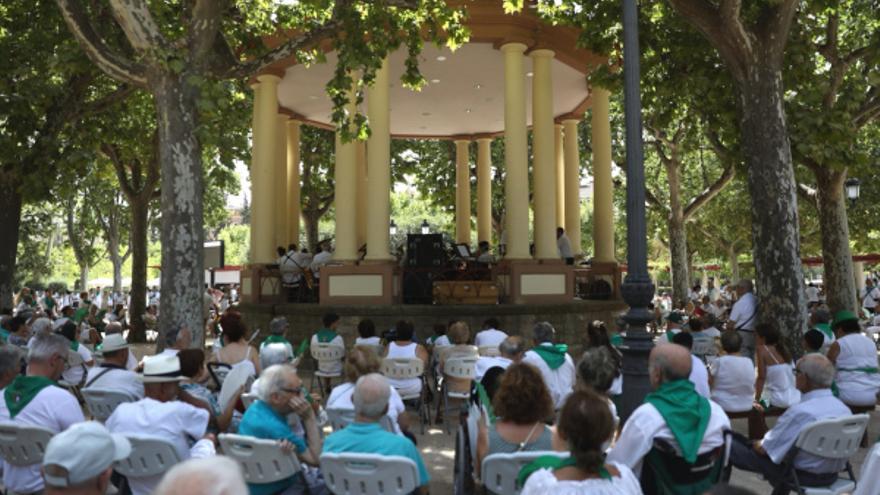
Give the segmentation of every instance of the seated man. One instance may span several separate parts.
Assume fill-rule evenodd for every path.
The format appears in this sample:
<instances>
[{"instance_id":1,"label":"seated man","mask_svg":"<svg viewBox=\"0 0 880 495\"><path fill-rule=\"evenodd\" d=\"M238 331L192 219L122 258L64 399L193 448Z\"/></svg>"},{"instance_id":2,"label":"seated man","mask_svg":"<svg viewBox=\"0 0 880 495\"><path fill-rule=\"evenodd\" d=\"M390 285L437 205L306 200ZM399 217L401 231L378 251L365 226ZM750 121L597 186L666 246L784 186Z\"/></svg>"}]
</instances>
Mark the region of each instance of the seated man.
<instances>
[{"instance_id":1,"label":"seated man","mask_svg":"<svg viewBox=\"0 0 880 495\"><path fill-rule=\"evenodd\" d=\"M181 373L179 357L172 355L161 355L145 358L142 379L144 383L145 398L136 402L120 404L107 420L106 425L111 432L121 434L146 435L166 440L173 444L180 459L211 457L216 453L212 435L207 434L210 413L205 409L195 407L180 400L180 381L184 379ZM133 478L128 479L133 495L144 495L152 493L161 479L161 475L153 477Z\"/></svg>"},{"instance_id":2,"label":"seated man","mask_svg":"<svg viewBox=\"0 0 880 495\"><path fill-rule=\"evenodd\" d=\"M5 345L0 345L0 392L4 389L20 374L22 366L22 353L17 346Z\"/></svg>"},{"instance_id":3,"label":"seated man","mask_svg":"<svg viewBox=\"0 0 880 495\"><path fill-rule=\"evenodd\" d=\"M576 375L574 362L567 352L567 346L563 344L554 345L555 328L547 321L536 323L533 329L533 335L536 346L527 352L522 361L537 367L550 391L554 404L554 409L559 410L573 390Z\"/></svg>"},{"instance_id":4,"label":"seated man","mask_svg":"<svg viewBox=\"0 0 880 495\"><path fill-rule=\"evenodd\" d=\"M625 424L617 442L608 455L607 460L624 464L639 475L643 459L653 447L655 439L663 440L674 446L685 462L693 464L699 455L711 452L724 444L723 431L730 428L730 423L722 408L696 392L693 383L688 380L692 364L691 356L687 349L679 345L661 344L652 350L649 359L650 382L655 391L646 397L645 403L635 410Z\"/></svg>"},{"instance_id":5,"label":"seated man","mask_svg":"<svg viewBox=\"0 0 880 495\"><path fill-rule=\"evenodd\" d=\"M239 426L239 434L264 439L280 440L284 452L295 453L302 462L318 467L322 442L313 408L306 399L302 382L293 367L282 365L276 365L263 370L258 389L259 400L255 401L246 411ZM324 490L323 483L306 487L301 476L294 476L287 479L272 483L248 485L251 495L266 495L278 493L283 491L287 494L310 492L314 494L320 493ZM294 433L288 423L287 416L292 412L299 416L305 430L306 440Z\"/></svg>"},{"instance_id":6,"label":"seated man","mask_svg":"<svg viewBox=\"0 0 880 495\"><path fill-rule=\"evenodd\" d=\"M181 350L189 348L192 343L192 333L184 324L176 330L170 330L165 335L165 349L157 355L167 356L175 356Z\"/></svg>"},{"instance_id":7,"label":"seated man","mask_svg":"<svg viewBox=\"0 0 880 495\"><path fill-rule=\"evenodd\" d=\"M90 369L86 378L84 388L90 388L116 390L126 393L133 399L138 400L144 398L144 385L137 374L125 368L130 353L128 344L121 334L111 334L106 336L102 344L103 363L99 366Z\"/></svg>"},{"instance_id":8,"label":"seated man","mask_svg":"<svg viewBox=\"0 0 880 495\"><path fill-rule=\"evenodd\" d=\"M64 370L71 342L59 335L49 335L43 334L35 338L28 352L28 363L26 375L19 375L5 388L0 405L0 423L10 422L15 425L44 427L56 433L64 431L74 424L84 421L82 410L76 398L64 389L56 385ZM22 494L29 494L42 491L44 486L39 464L28 466L13 466L6 463L3 473L3 485L6 491Z\"/></svg>"},{"instance_id":9,"label":"seated man","mask_svg":"<svg viewBox=\"0 0 880 495\"><path fill-rule=\"evenodd\" d=\"M505 338L499 345L500 356L482 356L478 358L475 368L477 381L481 381L483 377L489 369L496 367L506 369L510 364L519 362L523 359L525 352L525 347L522 338L517 336L513 336Z\"/></svg>"},{"instance_id":10,"label":"seated man","mask_svg":"<svg viewBox=\"0 0 880 495\"><path fill-rule=\"evenodd\" d=\"M123 326L118 320L107 324L105 328L105 337L114 334L118 334L123 335ZM132 371L136 371L138 368L138 361L133 352L129 349L127 360L125 364L125 368ZM103 350L103 343L96 346L96 350Z\"/></svg>"},{"instance_id":11,"label":"seated man","mask_svg":"<svg viewBox=\"0 0 880 495\"><path fill-rule=\"evenodd\" d=\"M360 453L407 457L415 462L419 476L419 493L427 494L429 475L422 459L414 443L404 437L385 431L380 424L381 419L387 414L391 389L387 380L380 374L372 373L358 378L352 398L355 410L355 421L343 429L336 432L327 437L324 446L324 453Z\"/></svg>"},{"instance_id":12,"label":"seated man","mask_svg":"<svg viewBox=\"0 0 880 495\"><path fill-rule=\"evenodd\" d=\"M820 354L807 354L796 365L796 386L803 394L800 402L788 408L771 430L766 433L763 439L753 443L741 437L735 437L731 450L731 464L740 469L760 473L774 486L782 482L783 473L780 464L794 444L803 428L819 420L838 418L851 415L849 408L832 394L830 387L834 377L834 367L828 359ZM794 458L794 466L797 471L798 479L803 486L828 486L837 479L837 473L845 468L845 460L835 460L818 457L802 452Z\"/></svg>"},{"instance_id":13,"label":"seated man","mask_svg":"<svg viewBox=\"0 0 880 495\"><path fill-rule=\"evenodd\" d=\"M478 347L487 346L498 346L508 335L504 332L498 329L501 325L497 318L491 317L484 321L482 330L478 332L475 336L474 344Z\"/></svg>"},{"instance_id":14,"label":"seated man","mask_svg":"<svg viewBox=\"0 0 880 495\"><path fill-rule=\"evenodd\" d=\"M310 339L310 347L316 347L316 344L328 344L336 346L344 347L344 342L342 337L336 332L340 319L339 315L333 312L324 314L322 318L323 327L316 332ZM341 375L343 360L328 362L322 361L318 363L319 370L325 373L340 373ZM322 381L324 387L329 393L330 383L330 379L328 378Z\"/></svg>"},{"instance_id":15,"label":"seated man","mask_svg":"<svg viewBox=\"0 0 880 495\"><path fill-rule=\"evenodd\" d=\"M264 369L272 364L265 364L269 361L276 361L279 359L273 356L282 353L287 356L286 362L291 362L294 358L294 351L292 346L285 336L286 333L289 328L289 322L285 316L274 317L270 322L270 335L260 344L260 360L261 368ZM272 354L273 358L267 355Z\"/></svg>"},{"instance_id":16,"label":"seated man","mask_svg":"<svg viewBox=\"0 0 880 495\"><path fill-rule=\"evenodd\" d=\"M114 463L127 458L131 452L131 446L128 440L120 435L113 435L99 422L90 421L73 425L67 430L54 436L47 445L42 463L47 495L104 495L109 485Z\"/></svg>"},{"instance_id":17,"label":"seated man","mask_svg":"<svg viewBox=\"0 0 880 495\"><path fill-rule=\"evenodd\" d=\"M688 378L694 385L696 391L704 397L709 398L710 394L708 374L708 370L702 360L698 358L691 353L691 357L692 365L691 372ZM673 336L672 343L685 347L690 352L692 352L693 342L693 336L688 332L681 332Z\"/></svg>"},{"instance_id":18,"label":"seated man","mask_svg":"<svg viewBox=\"0 0 880 495\"><path fill-rule=\"evenodd\" d=\"M243 495L248 493L240 464L228 457L219 456L209 459L193 459L177 464L167 472L154 495L206 495L210 494L223 495Z\"/></svg>"}]
</instances>

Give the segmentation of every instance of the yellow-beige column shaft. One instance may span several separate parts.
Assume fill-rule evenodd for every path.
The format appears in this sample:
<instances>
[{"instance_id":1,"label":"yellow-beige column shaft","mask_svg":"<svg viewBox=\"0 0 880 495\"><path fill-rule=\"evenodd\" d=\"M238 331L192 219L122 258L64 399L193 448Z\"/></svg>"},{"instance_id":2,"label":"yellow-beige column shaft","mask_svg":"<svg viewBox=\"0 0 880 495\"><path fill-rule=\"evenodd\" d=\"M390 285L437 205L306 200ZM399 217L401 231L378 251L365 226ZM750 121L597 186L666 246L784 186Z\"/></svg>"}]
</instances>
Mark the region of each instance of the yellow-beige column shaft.
<instances>
[{"instance_id":1,"label":"yellow-beige column shaft","mask_svg":"<svg viewBox=\"0 0 880 495\"><path fill-rule=\"evenodd\" d=\"M289 220L287 176L288 167L287 162L287 140L286 136L288 116L283 114L276 115L277 128L275 174L274 184L275 194L274 223L275 245L282 246L286 249L288 245L288 232Z\"/></svg>"},{"instance_id":2,"label":"yellow-beige column shaft","mask_svg":"<svg viewBox=\"0 0 880 495\"><path fill-rule=\"evenodd\" d=\"M456 228L456 242L470 245L471 209L470 186L469 149L470 140L455 140L456 154L456 183L455 206Z\"/></svg>"},{"instance_id":3,"label":"yellow-beige column shaft","mask_svg":"<svg viewBox=\"0 0 880 495\"><path fill-rule=\"evenodd\" d=\"M505 79L504 103L505 107L505 166L506 170L505 187L505 229L506 259L530 259L529 244L529 197L525 86L524 61L524 52L527 47L521 43L507 43L500 47L504 57Z\"/></svg>"},{"instance_id":4,"label":"yellow-beige column shaft","mask_svg":"<svg viewBox=\"0 0 880 495\"><path fill-rule=\"evenodd\" d=\"M564 138L563 142L564 150L565 182L565 217L564 228L569 239L575 256L582 254L581 241L580 192L580 164L578 134L578 121L573 119L563 120L564 132Z\"/></svg>"},{"instance_id":5,"label":"yellow-beige column shaft","mask_svg":"<svg viewBox=\"0 0 880 495\"><path fill-rule=\"evenodd\" d=\"M556 226L565 228L566 195L567 193L565 186L566 182L563 137L563 126L560 124L554 124L554 131L555 170L556 180Z\"/></svg>"},{"instance_id":6,"label":"yellow-beige column shaft","mask_svg":"<svg viewBox=\"0 0 880 495\"><path fill-rule=\"evenodd\" d=\"M491 191L492 187L491 180L491 138L481 138L477 140L478 147L477 162L477 222L478 242L487 241L491 246L492 242L492 195Z\"/></svg>"},{"instance_id":7,"label":"yellow-beige column shaft","mask_svg":"<svg viewBox=\"0 0 880 495\"><path fill-rule=\"evenodd\" d=\"M333 256L334 260L343 261L353 261L357 259L356 218L357 196L356 149L357 145L355 141L343 142L341 132L337 130L335 138L335 186L334 199L336 220L335 225L335 252ZM348 94L350 104L346 106L349 116L353 115L356 110L353 91Z\"/></svg>"},{"instance_id":8,"label":"yellow-beige column shaft","mask_svg":"<svg viewBox=\"0 0 880 495\"><path fill-rule=\"evenodd\" d=\"M377 70L373 86L367 89L367 109L371 131L367 148L367 172L369 184L367 191L367 205L368 209L366 239L368 249L367 260L386 260L391 259L389 247L390 199L391 180L390 167L390 117L389 94L389 74L387 58L381 68Z\"/></svg>"},{"instance_id":9,"label":"yellow-beige column shaft","mask_svg":"<svg viewBox=\"0 0 880 495\"><path fill-rule=\"evenodd\" d=\"M252 192L251 197L251 243L250 258L252 263L271 263L275 262L274 210L275 206L274 191L277 131L278 127L276 117L278 108L277 87L280 78L270 74L264 74L257 77L258 83L254 85L255 96L254 101L253 140L252 162L250 172Z\"/></svg>"},{"instance_id":10,"label":"yellow-beige column shaft","mask_svg":"<svg viewBox=\"0 0 880 495\"><path fill-rule=\"evenodd\" d=\"M359 140L356 144L356 178L357 192L356 231L356 236L358 249L366 243L366 231L367 227L366 223L367 213L367 166L366 147L367 143Z\"/></svg>"},{"instance_id":11,"label":"yellow-beige column shaft","mask_svg":"<svg viewBox=\"0 0 880 495\"><path fill-rule=\"evenodd\" d=\"M603 88L593 87L591 100L592 104L591 135L593 154L593 227L594 261L603 262L615 262L614 246L613 185L611 171L611 142L609 112L609 92Z\"/></svg>"},{"instance_id":12,"label":"yellow-beige column shaft","mask_svg":"<svg viewBox=\"0 0 880 495\"><path fill-rule=\"evenodd\" d=\"M540 259L559 259L556 241L556 175L551 68L554 53L552 50L538 49L531 53L533 67L532 90L534 203L534 230L535 258Z\"/></svg>"},{"instance_id":13,"label":"yellow-beige column shaft","mask_svg":"<svg viewBox=\"0 0 880 495\"><path fill-rule=\"evenodd\" d=\"M287 200L288 222L287 233L288 243L294 243L299 245L301 206L300 163L300 140L301 122L296 120L288 120L286 129L287 143Z\"/></svg>"}]
</instances>

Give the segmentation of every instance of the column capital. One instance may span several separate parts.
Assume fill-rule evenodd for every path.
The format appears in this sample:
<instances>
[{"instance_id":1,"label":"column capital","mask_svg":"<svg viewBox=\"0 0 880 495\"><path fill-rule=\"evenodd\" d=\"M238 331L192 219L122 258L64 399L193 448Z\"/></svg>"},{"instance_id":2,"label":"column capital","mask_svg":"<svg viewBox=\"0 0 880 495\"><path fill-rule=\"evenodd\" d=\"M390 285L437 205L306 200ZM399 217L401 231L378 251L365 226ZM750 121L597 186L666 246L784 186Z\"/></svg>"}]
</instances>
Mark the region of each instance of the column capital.
<instances>
[{"instance_id":1,"label":"column capital","mask_svg":"<svg viewBox=\"0 0 880 495\"><path fill-rule=\"evenodd\" d=\"M278 75L270 73L264 73L256 76L257 81L260 83L277 84L282 79Z\"/></svg>"},{"instance_id":2,"label":"column capital","mask_svg":"<svg viewBox=\"0 0 880 495\"><path fill-rule=\"evenodd\" d=\"M503 52L516 52L523 53L527 50L528 46L526 44L519 42L514 41L505 43L500 46L500 50Z\"/></svg>"},{"instance_id":3,"label":"column capital","mask_svg":"<svg viewBox=\"0 0 880 495\"><path fill-rule=\"evenodd\" d=\"M471 141L470 139L455 139L454 142L456 145L463 144L467 144L469 145Z\"/></svg>"},{"instance_id":4,"label":"column capital","mask_svg":"<svg viewBox=\"0 0 880 495\"><path fill-rule=\"evenodd\" d=\"M536 49L531 51L528 55L534 58L552 58L555 56L555 52L553 50L542 48Z\"/></svg>"},{"instance_id":5,"label":"column capital","mask_svg":"<svg viewBox=\"0 0 880 495\"><path fill-rule=\"evenodd\" d=\"M476 139L476 141L479 143L483 142L487 142L491 143L492 142L494 138L490 137L481 137Z\"/></svg>"},{"instance_id":6,"label":"column capital","mask_svg":"<svg viewBox=\"0 0 880 495\"><path fill-rule=\"evenodd\" d=\"M565 118L567 119L562 120L562 124L565 125L578 125L581 119L569 118Z\"/></svg>"},{"instance_id":7,"label":"column capital","mask_svg":"<svg viewBox=\"0 0 880 495\"><path fill-rule=\"evenodd\" d=\"M283 113L278 113L276 116L277 120L282 123L286 123L289 119L290 118L287 114Z\"/></svg>"},{"instance_id":8,"label":"column capital","mask_svg":"<svg viewBox=\"0 0 880 495\"><path fill-rule=\"evenodd\" d=\"M563 129L563 125L562 123L554 122L554 129L557 130L561 130Z\"/></svg>"},{"instance_id":9,"label":"column capital","mask_svg":"<svg viewBox=\"0 0 880 495\"><path fill-rule=\"evenodd\" d=\"M287 122L288 128L296 128L301 126L303 122L294 118L290 118Z\"/></svg>"}]
</instances>

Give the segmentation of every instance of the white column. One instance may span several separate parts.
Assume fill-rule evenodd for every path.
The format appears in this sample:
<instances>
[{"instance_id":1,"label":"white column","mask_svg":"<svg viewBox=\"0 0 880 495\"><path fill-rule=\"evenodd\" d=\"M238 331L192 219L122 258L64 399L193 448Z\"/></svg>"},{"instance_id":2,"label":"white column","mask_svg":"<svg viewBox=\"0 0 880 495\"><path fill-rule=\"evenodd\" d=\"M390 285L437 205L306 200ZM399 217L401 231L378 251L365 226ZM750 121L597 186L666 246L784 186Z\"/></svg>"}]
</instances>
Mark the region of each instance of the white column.
<instances>
[{"instance_id":1,"label":"white column","mask_svg":"<svg viewBox=\"0 0 880 495\"><path fill-rule=\"evenodd\" d=\"M580 194L580 164L578 134L578 121L573 119L563 121L564 131L564 137L563 141L565 169L565 220L564 227L571 243L573 252L577 256L582 254L581 239Z\"/></svg>"},{"instance_id":2,"label":"white column","mask_svg":"<svg viewBox=\"0 0 880 495\"><path fill-rule=\"evenodd\" d=\"M484 241L488 242L492 245L492 227L493 221L492 217L491 172L491 138L481 138L477 140L478 145L477 166L477 219L478 243Z\"/></svg>"},{"instance_id":3,"label":"white column","mask_svg":"<svg viewBox=\"0 0 880 495\"><path fill-rule=\"evenodd\" d=\"M609 113L609 91L595 86L592 91L592 112L591 125L593 157L593 223L594 261L603 262L615 262L614 247L613 183L611 173L611 143Z\"/></svg>"},{"instance_id":4,"label":"white column","mask_svg":"<svg viewBox=\"0 0 880 495\"><path fill-rule=\"evenodd\" d=\"M551 68L554 53L552 50L540 49L531 53L533 65L532 89L533 149L534 201L535 208L534 217L534 240L537 259L559 259L556 241L556 175Z\"/></svg>"},{"instance_id":5,"label":"white column","mask_svg":"<svg viewBox=\"0 0 880 495\"><path fill-rule=\"evenodd\" d=\"M367 172L370 186L367 190L367 197L369 214L367 218L367 241L368 251L367 260L386 260L391 259L389 248L390 198L391 179L390 170L390 121L388 59L377 72L373 86L367 89L367 104L371 133L367 149Z\"/></svg>"},{"instance_id":6,"label":"white column","mask_svg":"<svg viewBox=\"0 0 880 495\"><path fill-rule=\"evenodd\" d=\"M500 47L504 55L505 77L505 128L504 132L506 176L505 181L505 229L506 259L530 259L528 231L529 205L528 162L526 116L524 60L524 52L527 47L521 43L508 43Z\"/></svg>"},{"instance_id":7,"label":"white column","mask_svg":"<svg viewBox=\"0 0 880 495\"><path fill-rule=\"evenodd\" d=\"M252 160L250 172L251 184L251 240L250 259L252 263L272 263L275 259L274 232L274 186L277 127L276 117L278 108L277 99L277 85L281 78L270 74L264 74L257 77L258 83L254 85L255 95L254 99L253 142Z\"/></svg>"},{"instance_id":8,"label":"white column","mask_svg":"<svg viewBox=\"0 0 880 495\"><path fill-rule=\"evenodd\" d=\"M274 187L275 191L274 226L275 245L286 248L288 244L288 230L290 213L288 209L288 165L287 161L288 157L287 140L286 136L288 116L283 114L276 115L277 129L276 152Z\"/></svg>"},{"instance_id":9,"label":"white column","mask_svg":"<svg viewBox=\"0 0 880 495\"><path fill-rule=\"evenodd\" d=\"M366 141L358 141L356 144L356 182L357 194L356 203L357 207L356 214L356 242L358 249L366 243L367 199L367 170Z\"/></svg>"},{"instance_id":10,"label":"white column","mask_svg":"<svg viewBox=\"0 0 880 495\"><path fill-rule=\"evenodd\" d=\"M456 242L470 245L471 208L470 193L469 147L470 141L466 140L455 140L456 154L456 181L455 204L456 232Z\"/></svg>"},{"instance_id":11,"label":"white column","mask_svg":"<svg viewBox=\"0 0 880 495\"><path fill-rule=\"evenodd\" d=\"M287 192L287 209L289 213L287 235L288 239L288 243L294 243L299 246L301 203L300 166L300 140L301 122L296 120L289 120L287 123Z\"/></svg>"},{"instance_id":12,"label":"white column","mask_svg":"<svg viewBox=\"0 0 880 495\"><path fill-rule=\"evenodd\" d=\"M565 214L567 202L566 201L567 196L564 153L563 134L563 128L562 124L554 124L554 131L555 170L556 184L556 226L565 228Z\"/></svg>"},{"instance_id":13,"label":"white column","mask_svg":"<svg viewBox=\"0 0 880 495\"><path fill-rule=\"evenodd\" d=\"M357 259L356 218L356 196L357 192L356 155L356 144L353 140L343 144L341 133L337 130L335 142L336 151L335 156L335 190L334 197L336 221L335 226L335 246L334 260L345 261L353 261ZM356 110L353 92L348 95L350 103L346 107L351 116Z\"/></svg>"}]
</instances>

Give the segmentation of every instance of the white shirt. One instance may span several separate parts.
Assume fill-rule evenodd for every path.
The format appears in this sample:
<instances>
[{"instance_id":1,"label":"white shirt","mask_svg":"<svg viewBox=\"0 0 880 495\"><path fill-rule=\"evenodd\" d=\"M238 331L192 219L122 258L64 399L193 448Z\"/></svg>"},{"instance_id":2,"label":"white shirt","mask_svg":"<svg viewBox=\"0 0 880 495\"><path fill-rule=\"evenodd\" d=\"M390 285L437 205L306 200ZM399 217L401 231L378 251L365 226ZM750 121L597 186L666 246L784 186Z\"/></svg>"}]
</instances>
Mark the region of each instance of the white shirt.
<instances>
[{"instance_id":1,"label":"white shirt","mask_svg":"<svg viewBox=\"0 0 880 495\"><path fill-rule=\"evenodd\" d=\"M875 344L871 339L860 333L846 334L837 341L840 351L836 362L837 372L835 379L839 390L839 397L844 403L855 405L872 405L876 403L876 396L880 388L880 374L861 371L855 371L864 368L878 368L878 361Z\"/></svg>"},{"instance_id":2,"label":"white shirt","mask_svg":"<svg viewBox=\"0 0 880 495\"><path fill-rule=\"evenodd\" d=\"M852 415L850 409L842 402L833 396L830 389L819 389L803 394L801 402L790 407L780 416L773 428L765 434L762 445L773 462L779 464L794 444L802 429L806 426L818 420L829 419ZM820 474L840 471L844 468L846 460L836 460L818 457L802 452L796 456L794 464L797 469Z\"/></svg>"},{"instance_id":3,"label":"white shirt","mask_svg":"<svg viewBox=\"0 0 880 495\"><path fill-rule=\"evenodd\" d=\"M363 338L358 336L355 340L355 346L361 345L368 346L381 346L381 338L377 336Z\"/></svg>"},{"instance_id":4,"label":"white shirt","mask_svg":"<svg viewBox=\"0 0 880 495\"><path fill-rule=\"evenodd\" d=\"M78 385L89 368L88 364L85 367L85 372L82 365L71 366L71 367L63 372L62 379L68 383ZM88 348L84 345L80 344L75 352L81 357L84 364L93 360L92 355Z\"/></svg>"},{"instance_id":5,"label":"white shirt","mask_svg":"<svg viewBox=\"0 0 880 495\"><path fill-rule=\"evenodd\" d=\"M474 343L477 347L488 346L499 346L502 341L506 339L509 336L504 332L493 328L493 329L482 330L476 334Z\"/></svg>"},{"instance_id":6,"label":"white shirt","mask_svg":"<svg viewBox=\"0 0 880 495\"><path fill-rule=\"evenodd\" d=\"M745 292L734 304L731 311L729 319L735 322L738 329L749 330L753 330L757 321L756 308L756 301L754 295L750 292Z\"/></svg>"},{"instance_id":7,"label":"white shirt","mask_svg":"<svg viewBox=\"0 0 880 495\"><path fill-rule=\"evenodd\" d=\"M333 388L327 402L326 409L335 409L354 410L354 405L352 401L352 396L356 385L352 383L343 383ZM399 394L394 387L390 387L391 393L389 399L387 416L391 419L392 426L397 434L401 434L398 421L399 416L405 411L405 406Z\"/></svg>"},{"instance_id":8,"label":"white shirt","mask_svg":"<svg viewBox=\"0 0 880 495\"><path fill-rule=\"evenodd\" d=\"M876 305L878 300L880 300L880 290L876 286L872 287L865 287L862 291L862 306L870 309L873 311Z\"/></svg>"},{"instance_id":9,"label":"white shirt","mask_svg":"<svg viewBox=\"0 0 880 495\"><path fill-rule=\"evenodd\" d=\"M343 369L343 365L344 357L338 361L326 362L328 361L322 361L318 362L320 371L327 373L341 373ZM344 339L339 335L338 335L326 344L334 346L344 347ZM312 336L310 343L310 347L315 348L319 343L317 333Z\"/></svg>"},{"instance_id":10,"label":"white shirt","mask_svg":"<svg viewBox=\"0 0 880 495\"><path fill-rule=\"evenodd\" d=\"M630 468L622 464L610 462L619 472L620 476L613 477L609 480L598 478L592 478L580 481L558 481L552 471L545 469L541 469L533 473L527 480L520 495L581 495L585 494L596 495L639 495L643 493L639 481Z\"/></svg>"},{"instance_id":11,"label":"white shirt","mask_svg":"<svg viewBox=\"0 0 880 495\"><path fill-rule=\"evenodd\" d=\"M552 371L543 359L535 352L531 350L525 353L523 361L536 367L541 373L553 399L555 409L560 409L569 395L572 393L576 375L575 365L570 355L566 353L565 358L565 362L558 368ZM544 343L540 345L553 345L548 343Z\"/></svg>"},{"instance_id":12,"label":"white shirt","mask_svg":"<svg viewBox=\"0 0 880 495\"><path fill-rule=\"evenodd\" d=\"M691 354L692 368L689 379L694 385L697 392L702 396L706 398L710 398L710 392L708 380L708 372L704 363L698 358Z\"/></svg>"},{"instance_id":13,"label":"white shirt","mask_svg":"<svg viewBox=\"0 0 880 495\"><path fill-rule=\"evenodd\" d=\"M819 301L819 288L815 287L808 286L805 290L807 299L811 303Z\"/></svg>"},{"instance_id":14,"label":"white shirt","mask_svg":"<svg viewBox=\"0 0 880 495\"><path fill-rule=\"evenodd\" d=\"M85 421L80 405L74 396L62 388L55 386L50 386L43 389L12 420L2 393L0 393L0 422L10 422L18 425L37 426L46 428L56 433L62 432L74 424ZM40 471L41 466L39 463L29 466L16 467L4 462L3 483L6 490L19 493L31 493L43 490L44 484Z\"/></svg>"},{"instance_id":15,"label":"white shirt","mask_svg":"<svg viewBox=\"0 0 880 495\"><path fill-rule=\"evenodd\" d=\"M209 415L207 411L179 401L160 402L150 398L146 398L136 402L120 404L104 425L113 433L148 436L169 441L174 447L181 461L191 458L201 458L213 456L215 452L213 443L202 439L207 430ZM155 477L135 478L129 479L133 495L144 495L152 493L162 476Z\"/></svg>"},{"instance_id":16,"label":"white shirt","mask_svg":"<svg viewBox=\"0 0 880 495\"><path fill-rule=\"evenodd\" d=\"M98 367L94 367L89 370L86 380L86 388L107 389L121 391L138 400L144 398L144 386L137 374L126 369L120 369L116 367L110 367L103 365ZM102 375L93 382L91 381L100 374Z\"/></svg>"},{"instance_id":17,"label":"white shirt","mask_svg":"<svg viewBox=\"0 0 880 495\"><path fill-rule=\"evenodd\" d=\"M480 356L475 365L475 375L476 381L481 381L488 370L494 367L500 367L504 369L508 368L512 362L510 359L499 356Z\"/></svg>"},{"instance_id":18,"label":"white shirt","mask_svg":"<svg viewBox=\"0 0 880 495\"><path fill-rule=\"evenodd\" d=\"M659 411L651 403L645 403L636 409L624 425L623 429L616 443L607 456L607 461L625 464L633 470L637 475L641 473L642 458L651 450L655 438L661 438L677 448L677 442ZM730 428L730 421L720 406L710 400L711 414L702 442L698 450L698 455L708 452L724 443L723 431Z\"/></svg>"},{"instance_id":19,"label":"white shirt","mask_svg":"<svg viewBox=\"0 0 880 495\"><path fill-rule=\"evenodd\" d=\"M557 238L557 246L559 255L561 259L574 258L570 241L566 234L564 233Z\"/></svg>"},{"instance_id":20,"label":"white shirt","mask_svg":"<svg viewBox=\"0 0 880 495\"><path fill-rule=\"evenodd\" d=\"M333 253L328 251L322 251L314 256L310 265L310 268L315 275L315 277L319 277L319 273L321 268L322 267L332 260Z\"/></svg>"},{"instance_id":21,"label":"white shirt","mask_svg":"<svg viewBox=\"0 0 880 495\"><path fill-rule=\"evenodd\" d=\"M755 368L750 358L736 355L725 355L717 358L711 366L711 373L714 378L711 395L711 399L717 403L727 412L743 412L751 410L755 394L754 386L755 378Z\"/></svg>"}]
</instances>

